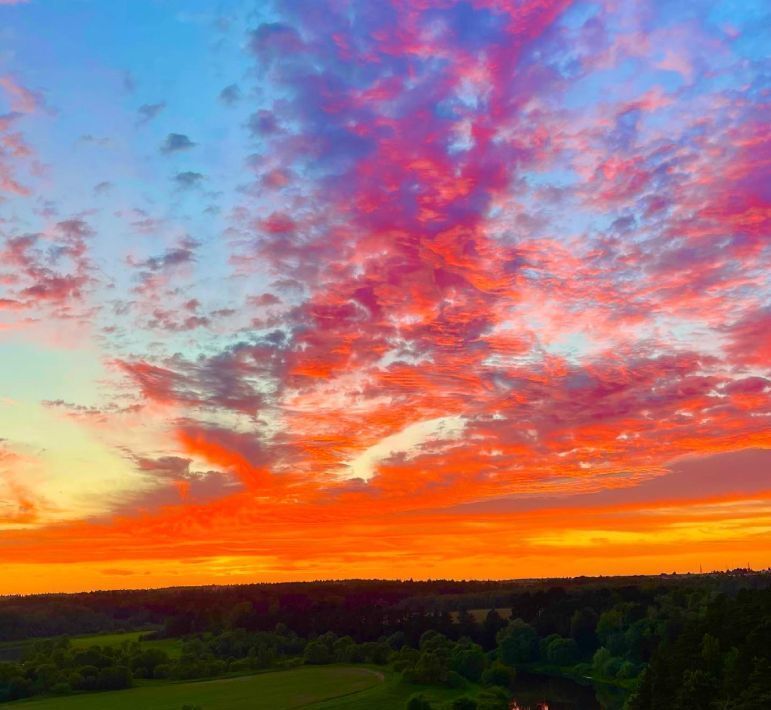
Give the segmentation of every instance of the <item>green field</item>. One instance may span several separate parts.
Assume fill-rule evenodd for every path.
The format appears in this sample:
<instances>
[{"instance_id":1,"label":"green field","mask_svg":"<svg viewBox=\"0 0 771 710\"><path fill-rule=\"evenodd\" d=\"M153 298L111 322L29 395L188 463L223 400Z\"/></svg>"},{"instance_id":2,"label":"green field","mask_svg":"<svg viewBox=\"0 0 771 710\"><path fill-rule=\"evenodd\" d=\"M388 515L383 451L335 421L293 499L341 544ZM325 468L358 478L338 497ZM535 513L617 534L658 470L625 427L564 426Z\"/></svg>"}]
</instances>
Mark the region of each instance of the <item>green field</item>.
<instances>
[{"instance_id":1,"label":"green field","mask_svg":"<svg viewBox=\"0 0 771 710\"><path fill-rule=\"evenodd\" d=\"M87 648L91 646L104 646L109 647L118 646L125 642L134 641L140 642L144 648L155 648L166 652L170 658L178 658L181 652L181 645L179 639L165 639L146 641L140 641L141 637L149 631L132 631L126 632L69 637L73 648ZM0 660L16 660L22 657L25 653L36 641L49 639L29 639L25 640L0 643Z\"/></svg>"},{"instance_id":2,"label":"green field","mask_svg":"<svg viewBox=\"0 0 771 710\"><path fill-rule=\"evenodd\" d=\"M111 647L118 646L127 641L139 641L142 636L148 632L145 631L134 631L130 632L123 632L117 633L70 637L70 643L73 648L85 648L97 645L107 647Z\"/></svg>"},{"instance_id":3,"label":"green field","mask_svg":"<svg viewBox=\"0 0 771 710\"><path fill-rule=\"evenodd\" d=\"M304 707L333 708L368 708L393 707L393 705L359 704L342 704L348 696L366 695L372 687L385 685L383 672L365 667L327 666L323 667L305 667L292 670L206 681L147 685L126 690L23 701L18 701L10 706L32 710L118 710L140 708L144 710L179 710L185 704L199 705L205 710L287 710Z\"/></svg>"},{"instance_id":4,"label":"green field","mask_svg":"<svg viewBox=\"0 0 771 710\"><path fill-rule=\"evenodd\" d=\"M477 609L469 609L468 611L477 623L483 623L491 609L489 608L479 608ZM506 609L498 609L497 611L502 618L507 619L510 615L510 610ZM449 612L454 621L458 620L460 612Z\"/></svg>"},{"instance_id":5,"label":"green field","mask_svg":"<svg viewBox=\"0 0 771 710\"><path fill-rule=\"evenodd\" d=\"M410 696L416 693L421 693L427 699L437 704L446 702L462 695L474 696L479 691L479 686L470 686L463 690L415 685L402 681L401 674L392 672L385 674L385 682L355 694L334 699L315 702L307 706L309 710L402 710Z\"/></svg>"},{"instance_id":6,"label":"green field","mask_svg":"<svg viewBox=\"0 0 771 710\"><path fill-rule=\"evenodd\" d=\"M153 648L161 650L167 653L170 658L178 658L181 653L181 642L177 639L141 640L141 637L148 633L147 631L140 631L138 632L127 632L76 637L70 639L71 645L76 648L86 648L92 646L118 646L128 641L135 641L141 643L142 648Z\"/></svg>"}]
</instances>

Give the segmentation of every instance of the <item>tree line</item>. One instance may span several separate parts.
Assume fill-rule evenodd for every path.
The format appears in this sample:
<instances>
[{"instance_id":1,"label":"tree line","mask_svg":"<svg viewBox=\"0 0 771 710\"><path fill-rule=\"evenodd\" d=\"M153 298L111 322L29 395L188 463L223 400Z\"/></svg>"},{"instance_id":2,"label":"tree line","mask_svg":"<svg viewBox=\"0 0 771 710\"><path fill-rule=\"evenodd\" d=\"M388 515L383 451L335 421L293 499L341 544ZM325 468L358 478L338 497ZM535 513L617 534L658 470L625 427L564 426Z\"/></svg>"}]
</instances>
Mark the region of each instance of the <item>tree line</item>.
<instances>
[{"instance_id":1,"label":"tree line","mask_svg":"<svg viewBox=\"0 0 771 710\"><path fill-rule=\"evenodd\" d=\"M123 688L146 679L188 680L305 665L364 663L390 666L411 684L470 690L452 702L452 708L490 710L507 707L520 674L541 673L614 685L625 690L627 710L652 710L666 706L675 710L747 710L771 704L771 581L766 574L744 577L699 577L674 579L595 580L564 586L535 585L514 587L484 583L383 583L363 582L127 592L86 598L87 632L97 615L114 631L113 623L153 622L155 629L138 642L128 642L116 647L75 648L65 637L35 641L24 658L0 664L0 701L40 694L61 694ZM15 599L1 605L7 624L18 606L49 611L83 601L55 596L41 600ZM408 703L410 710L428 710L432 703L419 692ZM173 654L147 641L173 639L180 652ZM477 604L494 599L508 604L481 611Z\"/></svg>"}]
</instances>

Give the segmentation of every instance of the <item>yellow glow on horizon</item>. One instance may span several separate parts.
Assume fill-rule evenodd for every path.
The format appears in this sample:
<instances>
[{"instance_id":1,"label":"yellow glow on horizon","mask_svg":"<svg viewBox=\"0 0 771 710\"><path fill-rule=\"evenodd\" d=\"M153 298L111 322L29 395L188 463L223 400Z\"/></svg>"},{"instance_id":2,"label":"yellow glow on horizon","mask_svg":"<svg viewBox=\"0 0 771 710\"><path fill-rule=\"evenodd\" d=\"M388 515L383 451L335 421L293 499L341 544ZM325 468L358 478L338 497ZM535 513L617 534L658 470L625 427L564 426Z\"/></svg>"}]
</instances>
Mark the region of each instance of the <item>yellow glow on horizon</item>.
<instances>
[{"instance_id":1,"label":"yellow glow on horizon","mask_svg":"<svg viewBox=\"0 0 771 710\"><path fill-rule=\"evenodd\" d=\"M0 499L6 503L0 507L0 527L31 527L70 520L76 520L109 512L126 492L136 493L147 487L147 483L126 458L97 438L88 428L66 416L38 403L5 400L0 402L0 430L13 444L11 451L15 456L13 462L5 467L0 459ZM15 523L13 512L15 501L22 489L28 492L36 511L35 517Z\"/></svg>"}]
</instances>

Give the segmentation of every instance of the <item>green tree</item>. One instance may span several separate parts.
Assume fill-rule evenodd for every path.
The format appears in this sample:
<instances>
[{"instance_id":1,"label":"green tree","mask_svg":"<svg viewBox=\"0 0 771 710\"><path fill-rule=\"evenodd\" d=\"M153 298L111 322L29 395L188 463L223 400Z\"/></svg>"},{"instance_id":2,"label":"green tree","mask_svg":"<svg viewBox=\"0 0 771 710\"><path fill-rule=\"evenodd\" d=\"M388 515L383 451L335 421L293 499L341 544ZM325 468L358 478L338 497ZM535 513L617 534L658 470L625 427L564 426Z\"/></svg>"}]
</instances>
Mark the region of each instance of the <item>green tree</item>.
<instances>
[{"instance_id":1,"label":"green tree","mask_svg":"<svg viewBox=\"0 0 771 710\"><path fill-rule=\"evenodd\" d=\"M511 688L516 680L516 671L513 667L505 665L499 661L495 661L492 665L483 672L481 678L482 683L487 686L497 686L507 688Z\"/></svg>"},{"instance_id":2,"label":"green tree","mask_svg":"<svg viewBox=\"0 0 771 710\"><path fill-rule=\"evenodd\" d=\"M477 710L478 706L476 700L467 696L462 696L453 700L450 706L451 710Z\"/></svg>"},{"instance_id":3,"label":"green tree","mask_svg":"<svg viewBox=\"0 0 771 710\"><path fill-rule=\"evenodd\" d=\"M578 660L578 646L574 639L568 638L556 637L546 646L546 660L550 663L560 666L567 666L575 664Z\"/></svg>"},{"instance_id":4,"label":"green tree","mask_svg":"<svg viewBox=\"0 0 771 710\"><path fill-rule=\"evenodd\" d=\"M432 710L432 704L427 700L423 694L413 694L408 700L406 704L406 710Z\"/></svg>"},{"instance_id":5,"label":"green tree","mask_svg":"<svg viewBox=\"0 0 771 710\"><path fill-rule=\"evenodd\" d=\"M327 664L333 662L334 658L326 644L318 640L314 640L307 644L304 653L304 660L306 664Z\"/></svg>"},{"instance_id":6,"label":"green tree","mask_svg":"<svg viewBox=\"0 0 771 710\"><path fill-rule=\"evenodd\" d=\"M132 672L136 677L145 678L154 678L156 668L160 665L168 664L169 660L168 656L163 650L151 648L141 650L131 658L131 666Z\"/></svg>"},{"instance_id":7,"label":"green tree","mask_svg":"<svg viewBox=\"0 0 771 710\"><path fill-rule=\"evenodd\" d=\"M683 676L683 683L678 694L677 701L679 707L691 710L710 710L716 693L716 679L700 668L693 670L686 670Z\"/></svg>"},{"instance_id":8,"label":"green tree","mask_svg":"<svg viewBox=\"0 0 771 710\"><path fill-rule=\"evenodd\" d=\"M476 644L471 643L465 646L456 646L451 653L450 660L450 667L465 678L473 682L479 682L487 663L487 659L481 647Z\"/></svg>"},{"instance_id":9,"label":"green tree","mask_svg":"<svg viewBox=\"0 0 771 710\"><path fill-rule=\"evenodd\" d=\"M109 666L99 670L96 681L97 687L101 690L117 690L131 687L133 684L132 676L129 668L122 666Z\"/></svg>"},{"instance_id":10,"label":"green tree","mask_svg":"<svg viewBox=\"0 0 771 710\"><path fill-rule=\"evenodd\" d=\"M592 660L592 667L595 674L599 676L605 676L609 675L608 670L608 666L613 657L609 650L604 647L600 647L595 653Z\"/></svg>"},{"instance_id":11,"label":"green tree","mask_svg":"<svg viewBox=\"0 0 771 710\"><path fill-rule=\"evenodd\" d=\"M492 687L484 690L477 695L477 706L478 710L508 710L509 706L509 694L505 689L498 687Z\"/></svg>"},{"instance_id":12,"label":"green tree","mask_svg":"<svg viewBox=\"0 0 771 710\"><path fill-rule=\"evenodd\" d=\"M536 659L538 650L538 637L533 627L518 618L509 622L507 626L500 630L497 636L498 650L499 656L503 662L509 665L515 665L519 663L526 663Z\"/></svg>"},{"instance_id":13,"label":"green tree","mask_svg":"<svg viewBox=\"0 0 771 710\"><path fill-rule=\"evenodd\" d=\"M438 654L431 652L423 652L415 665L410 678L413 682L430 685L437 685L442 683L446 680L447 670Z\"/></svg>"},{"instance_id":14,"label":"green tree","mask_svg":"<svg viewBox=\"0 0 771 710\"><path fill-rule=\"evenodd\" d=\"M571 618L570 627L570 635L576 642L579 648L580 653L588 655L594 652L597 647L597 636L595 631L598 621L597 613L590 607L585 607L579 610L576 610Z\"/></svg>"},{"instance_id":15,"label":"green tree","mask_svg":"<svg viewBox=\"0 0 771 710\"><path fill-rule=\"evenodd\" d=\"M333 654L336 661L341 662L352 662L354 654L353 649L356 645L352 637L348 636L344 636L336 640L333 645Z\"/></svg>"}]
</instances>

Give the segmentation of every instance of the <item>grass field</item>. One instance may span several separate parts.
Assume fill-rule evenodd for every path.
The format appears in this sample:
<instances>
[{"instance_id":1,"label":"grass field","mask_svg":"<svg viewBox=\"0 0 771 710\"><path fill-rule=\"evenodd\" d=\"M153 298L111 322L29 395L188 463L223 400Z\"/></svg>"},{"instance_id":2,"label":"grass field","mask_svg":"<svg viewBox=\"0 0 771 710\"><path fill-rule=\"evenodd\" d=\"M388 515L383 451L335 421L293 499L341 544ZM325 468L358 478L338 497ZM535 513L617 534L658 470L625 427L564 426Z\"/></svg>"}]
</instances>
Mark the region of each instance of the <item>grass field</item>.
<instances>
[{"instance_id":1,"label":"grass field","mask_svg":"<svg viewBox=\"0 0 771 710\"><path fill-rule=\"evenodd\" d=\"M118 646L127 641L138 641L147 631L133 631L131 632L126 632L107 634L100 634L85 636L70 637L70 643L73 648L85 648L96 645L108 647Z\"/></svg>"},{"instance_id":2,"label":"grass field","mask_svg":"<svg viewBox=\"0 0 771 710\"><path fill-rule=\"evenodd\" d=\"M468 612L474 618L476 622L480 623L484 622L491 608L481 608L479 609L469 609ZM497 609L502 618L507 619L510 615L510 609ZM457 621L459 617L459 612L455 611L450 613L454 621Z\"/></svg>"},{"instance_id":3,"label":"grass field","mask_svg":"<svg viewBox=\"0 0 771 710\"><path fill-rule=\"evenodd\" d=\"M26 710L122 710L140 708L144 710L180 710L185 703L201 706L204 710L289 710L293 708L378 708L395 706L370 704L358 705L342 704L348 696L354 697L384 683L384 674L380 671L365 667L327 666L323 667L305 667L292 670L206 681L149 685L125 690L14 702L11 706ZM319 705L322 700L332 704Z\"/></svg>"},{"instance_id":4,"label":"grass field","mask_svg":"<svg viewBox=\"0 0 771 710\"><path fill-rule=\"evenodd\" d=\"M156 648L162 650L168 654L170 658L178 658L181 652L181 645L178 639L164 639L147 641L140 641L140 638L149 631L132 631L126 632L70 637L71 646L75 648L86 648L92 646L118 646L127 641L139 641L144 648ZM43 639L29 639L25 640L0 643L0 660L19 660L36 640L45 640Z\"/></svg>"},{"instance_id":5,"label":"grass field","mask_svg":"<svg viewBox=\"0 0 771 710\"><path fill-rule=\"evenodd\" d=\"M416 693L422 694L429 700L435 703L446 702L462 695L474 696L478 691L480 687L470 687L464 690L414 685L403 681L400 674L393 671L385 675L385 682L349 696L315 702L307 706L307 710L402 710L410 696Z\"/></svg>"}]
</instances>

